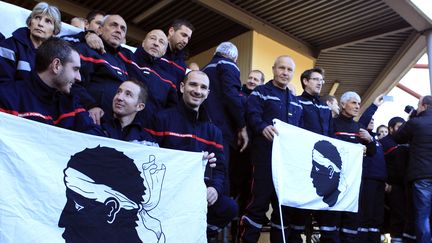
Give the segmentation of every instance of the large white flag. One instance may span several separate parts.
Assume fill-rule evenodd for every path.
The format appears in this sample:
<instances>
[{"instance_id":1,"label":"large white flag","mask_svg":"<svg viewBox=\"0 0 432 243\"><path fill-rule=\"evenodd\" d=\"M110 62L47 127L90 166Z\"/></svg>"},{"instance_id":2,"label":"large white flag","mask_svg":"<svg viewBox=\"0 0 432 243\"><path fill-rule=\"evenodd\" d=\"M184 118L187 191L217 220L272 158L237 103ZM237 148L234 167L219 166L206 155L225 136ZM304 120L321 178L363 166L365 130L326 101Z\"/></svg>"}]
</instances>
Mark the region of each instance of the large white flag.
<instances>
[{"instance_id":1,"label":"large white flag","mask_svg":"<svg viewBox=\"0 0 432 243\"><path fill-rule=\"evenodd\" d=\"M273 143L272 160L272 171L274 184L279 200L282 205L305 209L342 211L357 212L358 208L358 199L361 180L362 169L363 149L362 145L350 143L320 135L285 123L279 120L274 120L274 125L278 131L279 136L275 136Z\"/></svg>"},{"instance_id":2,"label":"large white flag","mask_svg":"<svg viewBox=\"0 0 432 243\"><path fill-rule=\"evenodd\" d=\"M202 153L196 153L156 148L78 133L16 117L0 112L0 242L109 242L206 242L206 219L207 205L204 178L205 166L202 161Z\"/></svg>"}]
</instances>

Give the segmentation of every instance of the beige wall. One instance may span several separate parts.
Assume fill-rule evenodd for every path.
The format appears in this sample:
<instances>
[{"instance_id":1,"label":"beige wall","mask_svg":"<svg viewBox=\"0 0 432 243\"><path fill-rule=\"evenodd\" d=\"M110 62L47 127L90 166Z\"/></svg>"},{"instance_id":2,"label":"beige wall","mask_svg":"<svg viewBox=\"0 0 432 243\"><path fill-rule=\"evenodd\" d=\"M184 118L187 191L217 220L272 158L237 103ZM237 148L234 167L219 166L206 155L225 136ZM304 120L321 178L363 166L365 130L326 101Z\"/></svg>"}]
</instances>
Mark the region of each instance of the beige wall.
<instances>
[{"instance_id":1,"label":"beige wall","mask_svg":"<svg viewBox=\"0 0 432 243\"><path fill-rule=\"evenodd\" d=\"M300 75L304 70L312 68L314 65L315 60L304 56L289 48L269 38L254 31L249 31L230 40L232 42L236 45L239 51L239 56L237 62L241 72L241 81L244 83L250 70L257 69L261 70L265 75L265 80L267 81L273 78L272 71L272 67L275 59L281 55L290 55L295 60L296 66L295 75L292 82L296 88L297 95L299 95L303 92L300 82ZM187 63L194 62L198 63L199 67L202 68L210 61L214 53L216 46L210 49L190 58Z\"/></svg>"},{"instance_id":2,"label":"beige wall","mask_svg":"<svg viewBox=\"0 0 432 243\"><path fill-rule=\"evenodd\" d=\"M305 70L313 67L315 60L304 56L285 46L269 38L254 31L253 36L252 65L252 69L258 69L262 71L265 75L266 81L273 79L272 68L274 61L278 56L283 55L290 55L294 60L296 64L295 75L292 81L296 88L297 95L300 95L303 91L301 87L300 78L301 73Z\"/></svg>"}]
</instances>

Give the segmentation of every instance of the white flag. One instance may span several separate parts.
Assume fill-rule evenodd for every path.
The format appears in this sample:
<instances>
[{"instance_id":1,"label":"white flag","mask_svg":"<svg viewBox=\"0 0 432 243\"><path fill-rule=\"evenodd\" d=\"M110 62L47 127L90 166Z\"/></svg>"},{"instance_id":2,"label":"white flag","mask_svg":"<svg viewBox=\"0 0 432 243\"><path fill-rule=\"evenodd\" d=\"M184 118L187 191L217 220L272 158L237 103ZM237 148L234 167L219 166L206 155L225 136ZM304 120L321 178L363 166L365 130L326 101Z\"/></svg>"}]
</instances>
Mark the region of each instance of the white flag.
<instances>
[{"instance_id":1,"label":"white flag","mask_svg":"<svg viewBox=\"0 0 432 243\"><path fill-rule=\"evenodd\" d=\"M202 160L202 153L185 152L151 147L83 134L0 113L0 242L116 242L206 242L206 219L207 205L204 178L205 165Z\"/></svg>"},{"instance_id":2,"label":"white flag","mask_svg":"<svg viewBox=\"0 0 432 243\"><path fill-rule=\"evenodd\" d=\"M285 123L275 118L274 125L278 131L279 135L274 137L272 155L272 172L274 185L281 205L305 209L342 211L357 212L358 208L358 201L362 170L363 145L350 143L320 135Z\"/></svg>"}]
</instances>

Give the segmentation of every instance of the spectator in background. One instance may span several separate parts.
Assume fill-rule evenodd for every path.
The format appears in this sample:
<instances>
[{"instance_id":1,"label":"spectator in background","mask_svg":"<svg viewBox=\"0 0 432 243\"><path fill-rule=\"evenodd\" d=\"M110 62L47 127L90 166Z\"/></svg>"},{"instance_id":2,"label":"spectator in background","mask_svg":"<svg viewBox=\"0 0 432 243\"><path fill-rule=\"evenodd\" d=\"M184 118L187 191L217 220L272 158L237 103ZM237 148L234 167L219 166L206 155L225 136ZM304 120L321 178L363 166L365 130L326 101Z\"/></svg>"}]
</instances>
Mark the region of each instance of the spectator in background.
<instances>
[{"instance_id":1,"label":"spectator in background","mask_svg":"<svg viewBox=\"0 0 432 243\"><path fill-rule=\"evenodd\" d=\"M323 99L327 105L331 109L332 113L332 117L335 118L339 115L340 108L338 104L338 102L335 96L331 95L328 95L323 98Z\"/></svg>"},{"instance_id":2,"label":"spectator in background","mask_svg":"<svg viewBox=\"0 0 432 243\"><path fill-rule=\"evenodd\" d=\"M105 13L99 10L96 10L89 12L86 18L86 22L85 31L80 32L74 35L62 36L63 39L73 43L83 43L87 42L90 47L103 53L104 51L104 45L101 38L98 35L99 28L101 27L102 23Z\"/></svg>"},{"instance_id":3,"label":"spectator in background","mask_svg":"<svg viewBox=\"0 0 432 243\"><path fill-rule=\"evenodd\" d=\"M383 148L380 142L375 138L375 134L372 132L374 128L374 119L372 118L379 106L383 104L383 94L380 94L366 110L358 121L364 126L367 127L367 131L372 135L376 148L376 153L371 156L364 156L363 161L362 179L361 183L359 199L358 222L358 242L380 243L380 230L382 227L384 220L384 205L385 183L387 177L387 173Z\"/></svg>"},{"instance_id":4,"label":"spectator in background","mask_svg":"<svg viewBox=\"0 0 432 243\"><path fill-rule=\"evenodd\" d=\"M382 139L383 137L387 136L389 131L388 132L388 127L384 125L380 125L380 127L379 125L376 131L376 133L378 137L378 139Z\"/></svg>"},{"instance_id":5,"label":"spectator in background","mask_svg":"<svg viewBox=\"0 0 432 243\"><path fill-rule=\"evenodd\" d=\"M245 84L242 86L241 91L247 96L249 96L254 89L258 86L263 84L265 80L264 74L262 71L258 70L253 70L249 72L248 78Z\"/></svg>"},{"instance_id":6,"label":"spectator in background","mask_svg":"<svg viewBox=\"0 0 432 243\"><path fill-rule=\"evenodd\" d=\"M175 62L178 65L185 71L187 66L185 62L185 56L184 49L189 42L192 36L193 31L195 30L192 24L188 21L184 19L178 19L173 21L173 22L169 28L167 37L168 37L169 44L166 52L164 56L167 60Z\"/></svg>"},{"instance_id":7,"label":"spectator in background","mask_svg":"<svg viewBox=\"0 0 432 243\"><path fill-rule=\"evenodd\" d=\"M51 38L43 43L36 52L36 64L35 71L30 78L24 82L11 82L0 85L0 111L8 113L43 123L76 131L100 135L104 134L93 123L89 115L79 102L79 98L70 94L71 87L75 82L80 81L80 75L79 70L81 65L78 52L67 42L57 38Z\"/></svg>"},{"instance_id":8,"label":"spectator in background","mask_svg":"<svg viewBox=\"0 0 432 243\"><path fill-rule=\"evenodd\" d=\"M61 28L61 15L59 9L44 2L39 2L33 9L26 21L27 27L19 28L13 32L11 37L6 39L0 43L1 50L0 55L0 82L5 82L17 80L31 80L31 73L35 67L35 59L36 51L42 43L51 37L58 34Z\"/></svg>"},{"instance_id":9,"label":"spectator in background","mask_svg":"<svg viewBox=\"0 0 432 243\"><path fill-rule=\"evenodd\" d=\"M243 151L246 147L248 143L248 137L245 120L245 109L243 103L243 96L241 93L240 71L236 63L238 55L238 51L235 45L230 42L224 42L219 44L213 57L209 64L202 69L210 79L210 93L205 105L214 124L221 129L223 135L224 145L224 153L226 158L225 167L229 168L230 149L234 148ZM227 183L225 190L230 191Z\"/></svg>"},{"instance_id":10,"label":"spectator in background","mask_svg":"<svg viewBox=\"0 0 432 243\"><path fill-rule=\"evenodd\" d=\"M200 70L199 65L197 63L193 62L191 63L190 63L188 68L191 70L196 71Z\"/></svg>"},{"instance_id":11,"label":"spectator in background","mask_svg":"<svg viewBox=\"0 0 432 243\"><path fill-rule=\"evenodd\" d=\"M243 215L250 195L250 186L252 178L252 167L250 154L251 152L249 146L242 152L235 150L230 151L230 170L230 195L235 198L239 206L239 216ZM264 83L264 74L259 70L252 70L249 74L246 83L242 87L241 91L244 95L243 103L246 110L246 98L252 93L255 88ZM236 222L233 222L231 226L231 231L233 236L240 236L237 234L238 218L236 218ZM248 135L250 138L251 134L250 128L248 131Z\"/></svg>"},{"instance_id":12,"label":"spectator in background","mask_svg":"<svg viewBox=\"0 0 432 243\"><path fill-rule=\"evenodd\" d=\"M400 117L393 117L388 123L389 134L380 140L383 146L388 174L387 181L387 187L386 191L390 210L389 232L393 243L416 243L416 237L414 231L414 226L412 202L412 191L410 186L406 179L406 171L409 159L409 148L407 144L397 144L394 138L394 136L400 127L406 121Z\"/></svg>"},{"instance_id":13,"label":"spectator in background","mask_svg":"<svg viewBox=\"0 0 432 243\"><path fill-rule=\"evenodd\" d=\"M418 243L431 243L430 220L432 201L432 115L432 96L428 95L420 98L418 103L417 114L401 126L394 136L396 143L409 143L410 147L410 157L407 172L407 180L412 183L412 190L416 237Z\"/></svg>"},{"instance_id":14,"label":"spectator in background","mask_svg":"<svg viewBox=\"0 0 432 243\"><path fill-rule=\"evenodd\" d=\"M78 28L82 30L85 30L85 28L87 24L87 20L85 18L79 17L75 17L71 19L71 23L69 23L73 26Z\"/></svg>"}]
</instances>

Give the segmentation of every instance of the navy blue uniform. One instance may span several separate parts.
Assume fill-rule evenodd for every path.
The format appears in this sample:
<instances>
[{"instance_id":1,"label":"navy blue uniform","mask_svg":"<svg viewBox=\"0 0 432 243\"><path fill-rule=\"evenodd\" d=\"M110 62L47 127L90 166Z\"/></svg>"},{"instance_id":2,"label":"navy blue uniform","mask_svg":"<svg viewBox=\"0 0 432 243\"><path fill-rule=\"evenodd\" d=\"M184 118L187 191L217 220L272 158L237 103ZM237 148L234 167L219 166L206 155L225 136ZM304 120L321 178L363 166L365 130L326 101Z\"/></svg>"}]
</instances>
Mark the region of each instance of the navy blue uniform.
<instances>
[{"instance_id":1,"label":"navy blue uniform","mask_svg":"<svg viewBox=\"0 0 432 243\"><path fill-rule=\"evenodd\" d=\"M347 117L342 114L341 113L338 117L333 119L333 136L338 139L349 142L354 143L366 143L360 139L359 132L360 128L365 128L361 124L355 121L351 118ZM342 212L341 219L341 227L340 229L341 233L340 237L342 242L356 242L358 231L358 218L357 213ZM373 156L376 152L376 144L372 140L372 142L365 144L367 148L366 155L369 156Z\"/></svg>"},{"instance_id":2,"label":"navy blue uniform","mask_svg":"<svg viewBox=\"0 0 432 243\"><path fill-rule=\"evenodd\" d=\"M87 31L83 31L76 34L63 36L60 37L64 40L70 42L73 44L82 43L86 43L86 41L85 37L88 32Z\"/></svg>"},{"instance_id":3,"label":"navy blue uniform","mask_svg":"<svg viewBox=\"0 0 432 243\"><path fill-rule=\"evenodd\" d=\"M218 199L208 210L207 221L209 225L222 228L228 224L235 216L237 212L237 206L233 200L223 194L225 174L224 164L223 162L224 158L221 132L215 125L210 122L205 110L201 107L199 113L186 107L183 101L180 101L178 105L160 112L156 116L151 129L146 129L149 133L153 135L160 147L180 150L197 152L206 151L215 153L217 159L215 168L206 167L205 178L207 187L214 187L218 193Z\"/></svg>"},{"instance_id":4,"label":"navy blue uniform","mask_svg":"<svg viewBox=\"0 0 432 243\"><path fill-rule=\"evenodd\" d=\"M326 243L327 242L340 242L338 229L337 227L339 222L338 217L340 217L340 213L333 211L317 211L294 208L289 208L289 214L291 218L291 233L288 242L293 243L297 242L302 243L301 233L305 230L306 226L311 219L310 215L313 213L314 217L317 221L320 227L320 242ZM298 97L299 101L303 108L302 127L307 130L326 136L331 136L332 126L332 115L331 110L325 103L321 101L319 95L313 96L305 91Z\"/></svg>"},{"instance_id":5,"label":"navy blue uniform","mask_svg":"<svg viewBox=\"0 0 432 243\"><path fill-rule=\"evenodd\" d=\"M253 168L253 179L251 191L251 199L246 209L246 213L241 220L241 236L242 242L258 242L262 226L268 223L267 212L271 202L273 209L271 220L272 225L270 236L271 242L282 242L280 216L278 203L272 179L271 162L272 142L267 140L262 133L265 127L273 124L272 120L276 118L287 123L297 126L301 125L302 108L297 99L287 88L283 90L273 85L273 81L270 81L264 85L256 87L247 100L247 122L252 131L251 155ZM285 224L287 222L286 213L282 212ZM285 230L288 237L288 231Z\"/></svg>"},{"instance_id":6,"label":"navy blue uniform","mask_svg":"<svg viewBox=\"0 0 432 243\"><path fill-rule=\"evenodd\" d=\"M136 119L133 120L132 123L122 128L120 123L118 119L114 118L108 121L107 121L102 124L102 128L106 136L110 138L130 142L140 143L141 144L151 146L158 146L154 138L148 132L144 130L142 124Z\"/></svg>"},{"instance_id":7,"label":"navy blue uniform","mask_svg":"<svg viewBox=\"0 0 432 243\"><path fill-rule=\"evenodd\" d=\"M11 82L0 85L0 111L47 124L76 131L97 135L103 135L102 130L94 124L88 113L80 104L77 97L60 93L55 89L47 86L35 73L30 80Z\"/></svg>"},{"instance_id":8,"label":"navy blue uniform","mask_svg":"<svg viewBox=\"0 0 432 243\"><path fill-rule=\"evenodd\" d=\"M169 46L168 46L167 50L164 56L162 57L165 59L173 62L177 65L176 66L182 67L181 68L186 71L187 67L185 60L185 54L184 50L178 50L174 52L173 52Z\"/></svg>"},{"instance_id":9,"label":"navy blue uniform","mask_svg":"<svg viewBox=\"0 0 432 243\"><path fill-rule=\"evenodd\" d=\"M391 186L391 190L388 194L388 205L390 209L389 232L392 238L392 242L398 243L407 242L415 242L416 239L414 231L414 225L412 199L412 193L410 185L406 180L406 171L409 159L409 146L406 144L397 144L394 139L393 135L389 134L380 140L383 146L387 170L388 173L387 182Z\"/></svg>"},{"instance_id":10,"label":"navy blue uniform","mask_svg":"<svg viewBox=\"0 0 432 243\"><path fill-rule=\"evenodd\" d=\"M17 80L30 80L31 76L31 72L35 66L35 62L36 50L30 38L30 30L26 27L22 27L14 31L11 37L4 40L0 42L0 82L5 82Z\"/></svg>"},{"instance_id":11,"label":"navy blue uniform","mask_svg":"<svg viewBox=\"0 0 432 243\"><path fill-rule=\"evenodd\" d=\"M380 242L380 228L382 227L384 220L384 204L385 182L387 175L384 156L384 151L380 142L373 138L376 147L376 153L371 156L367 156L363 158L363 163L362 178L359 199L358 226L358 238L359 242ZM378 107L374 104L371 104L363 114L359 121L363 126L367 127ZM369 129L369 133L374 137L375 134Z\"/></svg>"},{"instance_id":12,"label":"navy blue uniform","mask_svg":"<svg viewBox=\"0 0 432 243\"><path fill-rule=\"evenodd\" d=\"M158 58L156 58L147 53L142 47L139 47L133 55L133 60L128 60L124 57L127 64L127 68L131 76L135 77L147 86L149 96L144 111L140 114L143 121L144 126L148 124L156 113L162 110L176 105L178 101L176 81L172 80L173 76L171 76L169 72L172 65Z\"/></svg>"},{"instance_id":13,"label":"navy blue uniform","mask_svg":"<svg viewBox=\"0 0 432 243\"><path fill-rule=\"evenodd\" d=\"M245 112L242 100L240 75L240 71L235 62L229 59L216 54L209 63L201 70L208 75L210 82L210 93L207 100L204 103L210 115L211 120L221 129L223 135L225 150L225 155L229 156L229 147L230 145L234 146L237 131L245 126Z\"/></svg>"},{"instance_id":14,"label":"navy blue uniform","mask_svg":"<svg viewBox=\"0 0 432 243\"><path fill-rule=\"evenodd\" d=\"M129 78L125 63L120 56L120 50L124 55L128 54L130 56L133 54L128 50L121 47L113 48L104 42L106 53L101 54L91 48L85 43L79 43L76 46L80 54L81 62L81 67L80 71L82 80L79 84L74 86L73 92L79 96L84 106L88 109L95 107L101 107L104 111L104 119L108 120L112 118L112 101L121 83Z\"/></svg>"}]
</instances>

